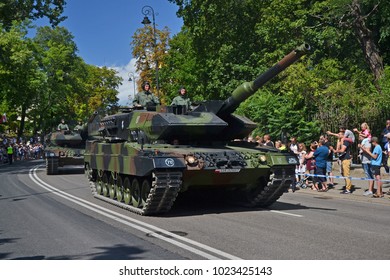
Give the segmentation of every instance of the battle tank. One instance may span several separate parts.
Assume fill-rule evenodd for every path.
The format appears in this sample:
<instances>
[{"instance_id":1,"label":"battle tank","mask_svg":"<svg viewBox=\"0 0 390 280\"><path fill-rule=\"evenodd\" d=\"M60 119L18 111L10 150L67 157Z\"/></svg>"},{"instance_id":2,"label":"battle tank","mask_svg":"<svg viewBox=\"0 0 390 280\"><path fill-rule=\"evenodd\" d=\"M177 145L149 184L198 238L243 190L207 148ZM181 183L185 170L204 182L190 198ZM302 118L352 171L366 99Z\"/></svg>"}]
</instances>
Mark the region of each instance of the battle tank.
<instances>
[{"instance_id":1,"label":"battle tank","mask_svg":"<svg viewBox=\"0 0 390 280\"><path fill-rule=\"evenodd\" d=\"M44 151L46 163L46 171L47 175L53 175L58 174L58 168L63 167L69 165L84 165L84 160L85 142L87 139L87 125L81 131L60 130L49 133L45 138L45 147Z\"/></svg>"},{"instance_id":2,"label":"battle tank","mask_svg":"<svg viewBox=\"0 0 390 280\"><path fill-rule=\"evenodd\" d=\"M97 119L94 125L96 134L101 138L86 142L85 163L85 172L90 182L91 188L95 197L142 215L154 215L169 211L179 193L192 189L217 188L242 205L254 207L266 207L275 202L289 187L295 180L295 166L298 162L296 156L270 147L259 147L254 143L234 140L246 137L256 128L256 124L245 117L233 114L239 105L258 90L265 83L296 61L311 48L304 44L286 56L276 64L251 82L246 82L241 85L225 100L204 101L191 111L187 111L186 107L174 106L152 106L139 110L129 108L116 114Z\"/></svg>"}]
</instances>

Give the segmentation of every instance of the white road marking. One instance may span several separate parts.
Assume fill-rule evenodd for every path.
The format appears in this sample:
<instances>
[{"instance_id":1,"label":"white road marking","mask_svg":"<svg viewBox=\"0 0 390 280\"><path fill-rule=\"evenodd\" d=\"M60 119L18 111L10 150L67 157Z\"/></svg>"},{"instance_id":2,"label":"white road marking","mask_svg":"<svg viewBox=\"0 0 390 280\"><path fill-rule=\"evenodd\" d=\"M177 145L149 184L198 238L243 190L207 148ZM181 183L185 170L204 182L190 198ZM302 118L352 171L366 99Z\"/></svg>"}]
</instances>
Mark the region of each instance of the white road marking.
<instances>
[{"instance_id":1,"label":"white road marking","mask_svg":"<svg viewBox=\"0 0 390 280\"><path fill-rule=\"evenodd\" d=\"M294 214L282 211L276 210L271 210L269 211L274 213L286 215L297 217L303 217L303 215Z\"/></svg>"},{"instance_id":2,"label":"white road marking","mask_svg":"<svg viewBox=\"0 0 390 280\"><path fill-rule=\"evenodd\" d=\"M87 201L60 190L48 184L38 177L36 173L37 167L33 169L30 169L29 176L37 185L51 192L56 195L83 207L90 210L140 231L145 233L150 236L160 239L198 255L211 260L217 260L222 259L221 257L232 260L241 260L241 258L219 250L206 245L181 236L179 236L170 232L152 225L132 218L113 211ZM204 250L203 251L186 244L190 244ZM216 256L209 254L213 252Z\"/></svg>"}]
</instances>

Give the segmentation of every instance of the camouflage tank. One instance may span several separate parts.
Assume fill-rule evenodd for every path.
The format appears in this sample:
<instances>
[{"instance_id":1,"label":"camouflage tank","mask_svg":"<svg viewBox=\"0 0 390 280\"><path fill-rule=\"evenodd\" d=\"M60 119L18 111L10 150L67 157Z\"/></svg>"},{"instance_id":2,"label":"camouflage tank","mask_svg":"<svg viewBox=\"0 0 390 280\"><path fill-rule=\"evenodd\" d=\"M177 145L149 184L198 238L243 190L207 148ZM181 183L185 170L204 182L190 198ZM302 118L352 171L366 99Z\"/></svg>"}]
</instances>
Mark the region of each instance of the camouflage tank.
<instances>
[{"instance_id":1,"label":"camouflage tank","mask_svg":"<svg viewBox=\"0 0 390 280\"><path fill-rule=\"evenodd\" d=\"M84 165L84 160L85 142L87 138L86 129L87 131L87 125L83 130L79 131L56 131L49 134L45 137L45 143L46 145L44 151L46 162L46 171L47 175L53 175L58 174L58 168L63 167L67 165Z\"/></svg>"},{"instance_id":2,"label":"camouflage tank","mask_svg":"<svg viewBox=\"0 0 390 280\"><path fill-rule=\"evenodd\" d=\"M295 180L295 166L298 162L296 156L268 147L257 147L255 143L233 140L245 138L256 128L256 124L245 117L233 114L236 108L245 100L252 95L264 84L297 60L311 48L307 45L302 45L254 80L253 82L245 82L236 89L226 101L204 101L191 111L186 111L186 107L174 106L166 106L148 107L142 110L129 109L116 114L104 117L94 124L96 134L101 138L86 142L85 163L85 171L95 197L142 215L153 215L169 211L179 193L192 189L217 188L224 194L243 205L255 207L263 207L271 205L284 193Z\"/></svg>"}]
</instances>

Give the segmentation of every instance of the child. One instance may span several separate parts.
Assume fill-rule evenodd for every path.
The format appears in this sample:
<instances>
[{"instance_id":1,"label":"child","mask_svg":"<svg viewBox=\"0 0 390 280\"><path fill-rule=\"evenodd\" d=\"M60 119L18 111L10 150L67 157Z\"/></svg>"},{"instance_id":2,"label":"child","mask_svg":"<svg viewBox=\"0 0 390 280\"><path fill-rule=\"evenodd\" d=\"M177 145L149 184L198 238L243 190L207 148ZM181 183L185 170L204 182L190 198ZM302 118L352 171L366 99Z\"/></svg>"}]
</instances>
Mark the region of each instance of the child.
<instances>
[{"instance_id":1,"label":"child","mask_svg":"<svg viewBox=\"0 0 390 280\"><path fill-rule=\"evenodd\" d=\"M371 140L371 136L372 138L370 131L370 129L367 123L365 122L361 124L361 128L362 130L360 131L356 128L353 129L354 132L358 133L358 135L363 137L364 138L368 138L370 142Z\"/></svg>"}]
</instances>

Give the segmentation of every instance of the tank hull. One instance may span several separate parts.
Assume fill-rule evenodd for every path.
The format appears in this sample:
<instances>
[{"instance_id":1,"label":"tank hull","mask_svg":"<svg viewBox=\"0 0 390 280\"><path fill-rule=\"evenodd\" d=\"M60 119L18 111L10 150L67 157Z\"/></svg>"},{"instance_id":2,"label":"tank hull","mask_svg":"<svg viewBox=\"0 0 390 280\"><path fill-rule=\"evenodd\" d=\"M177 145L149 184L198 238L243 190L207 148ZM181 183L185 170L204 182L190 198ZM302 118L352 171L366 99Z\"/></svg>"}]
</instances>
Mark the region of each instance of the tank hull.
<instances>
[{"instance_id":1,"label":"tank hull","mask_svg":"<svg viewBox=\"0 0 390 280\"><path fill-rule=\"evenodd\" d=\"M71 131L56 131L49 134L45 137L45 142L46 146L44 152L46 163L46 171L47 175L54 175L58 174L60 166L61 167L72 165L83 165L84 161L83 154L84 156L86 138L79 133Z\"/></svg>"},{"instance_id":2,"label":"tank hull","mask_svg":"<svg viewBox=\"0 0 390 280\"><path fill-rule=\"evenodd\" d=\"M87 141L84 157L86 173L90 182L95 197L102 199L142 215L153 215L169 211L179 193L192 189L215 188L225 192L227 203L231 198L243 205L255 207L263 207L271 205L285 192L294 180L296 157L286 153L282 153L275 149L262 149L239 144L208 147L181 145L156 144L142 145L133 142L115 143L106 143L99 141ZM156 193L164 193L156 199ZM159 208L159 203L165 206Z\"/></svg>"},{"instance_id":3,"label":"tank hull","mask_svg":"<svg viewBox=\"0 0 390 280\"><path fill-rule=\"evenodd\" d=\"M54 175L58 174L60 166L61 167L72 165L80 165L80 166L84 165L84 157L83 157L85 149L75 148L67 148L56 146L50 146L45 148L46 174L49 175Z\"/></svg>"}]
</instances>

